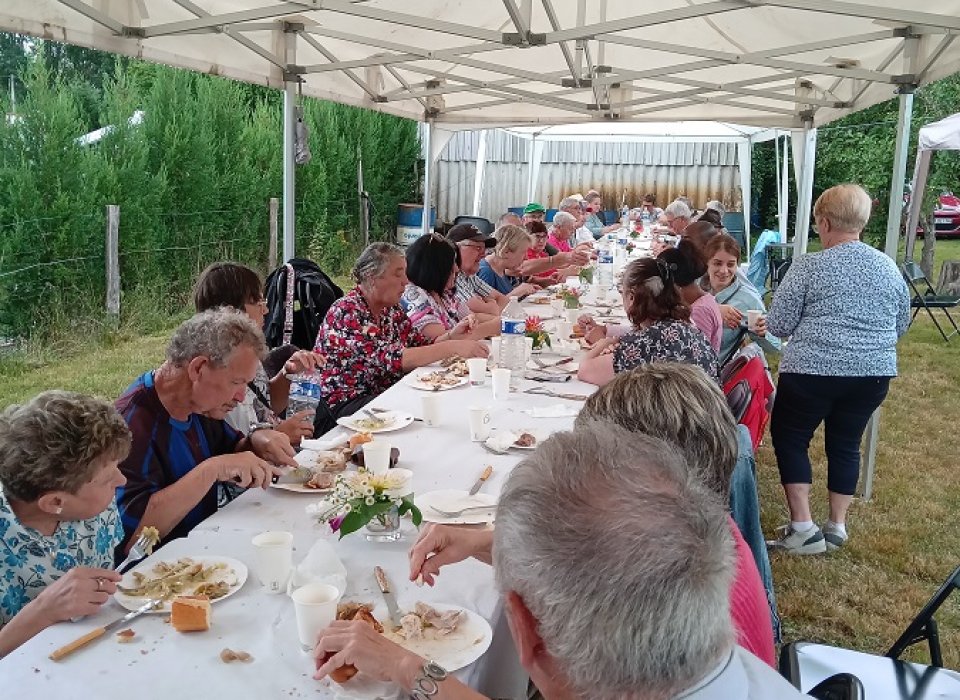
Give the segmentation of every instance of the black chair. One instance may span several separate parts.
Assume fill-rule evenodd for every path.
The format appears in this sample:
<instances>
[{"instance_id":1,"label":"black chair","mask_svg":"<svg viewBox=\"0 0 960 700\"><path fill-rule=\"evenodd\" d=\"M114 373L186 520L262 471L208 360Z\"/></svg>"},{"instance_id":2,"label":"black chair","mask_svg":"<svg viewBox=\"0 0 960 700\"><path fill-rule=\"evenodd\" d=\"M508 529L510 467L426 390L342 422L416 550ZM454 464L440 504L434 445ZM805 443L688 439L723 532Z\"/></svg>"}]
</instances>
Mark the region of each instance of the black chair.
<instances>
[{"instance_id":1,"label":"black chair","mask_svg":"<svg viewBox=\"0 0 960 700\"><path fill-rule=\"evenodd\" d=\"M744 220L744 216L742 212L729 212L722 215L722 223L724 228L728 234L735 239L740 249L745 255L747 233Z\"/></svg>"},{"instance_id":2,"label":"black chair","mask_svg":"<svg viewBox=\"0 0 960 700\"><path fill-rule=\"evenodd\" d=\"M817 700L864 700L864 695L863 683L855 676L848 673L840 673L826 679L806 693Z\"/></svg>"},{"instance_id":3,"label":"black chair","mask_svg":"<svg viewBox=\"0 0 960 700\"><path fill-rule=\"evenodd\" d=\"M847 649L809 642L796 642L785 645L780 652L780 673L800 690L816 697L857 697L841 695L815 695L814 690L840 673L844 673L857 679L861 685L861 696L869 700L932 700L936 698L960 697L960 673L942 668L942 656L937 625L933 617L952 592L960 586L960 567L957 567L911 622L884 657ZM900 655L910 646L924 641L928 643L931 661L930 666L899 660ZM839 688L845 687L852 692L850 679L845 682L835 681Z\"/></svg>"},{"instance_id":4,"label":"black chair","mask_svg":"<svg viewBox=\"0 0 960 700\"><path fill-rule=\"evenodd\" d=\"M905 261L901 267L902 273L911 291L911 306L914 310L911 319L911 325L922 308L926 311L946 342L960 331L954 318L950 315L949 310L960 305L960 296L954 295L938 295L920 266L912 261ZM945 331L933 313L934 308L941 310L954 329L949 335Z\"/></svg>"},{"instance_id":5,"label":"black chair","mask_svg":"<svg viewBox=\"0 0 960 700\"><path fill-rule=\"evenodd\" d=\"M495 229L494 224L486 218L471 216L457 216L454 220L454 225L463 224L471 224L475 226L484 234L488 235L493 233Z\"/></svg>"}]
</instances>

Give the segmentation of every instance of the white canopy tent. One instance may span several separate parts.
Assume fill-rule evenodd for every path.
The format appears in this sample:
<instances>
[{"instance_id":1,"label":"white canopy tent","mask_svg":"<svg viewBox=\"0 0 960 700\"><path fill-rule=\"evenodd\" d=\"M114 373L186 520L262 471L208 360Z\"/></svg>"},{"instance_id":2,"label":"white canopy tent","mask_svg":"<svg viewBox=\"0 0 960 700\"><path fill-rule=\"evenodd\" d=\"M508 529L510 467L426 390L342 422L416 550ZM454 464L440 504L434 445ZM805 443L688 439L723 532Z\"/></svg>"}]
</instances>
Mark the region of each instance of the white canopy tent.
<instances>
[{"instance_id":1,"label":"white canopy tent","mask_svg":"<svg viewBox=\"0 0 960 700\"><path fill-rule=\"evenodd\" d=\"M943 150L960 150L960 114L954 114L939 121L928 124L919 130L917 151L906 228L906 245L905 260L913 260L916 235L931 158L934 151ZM892 191L891 196L897 194Z\"/></svg>"}]
</instances>

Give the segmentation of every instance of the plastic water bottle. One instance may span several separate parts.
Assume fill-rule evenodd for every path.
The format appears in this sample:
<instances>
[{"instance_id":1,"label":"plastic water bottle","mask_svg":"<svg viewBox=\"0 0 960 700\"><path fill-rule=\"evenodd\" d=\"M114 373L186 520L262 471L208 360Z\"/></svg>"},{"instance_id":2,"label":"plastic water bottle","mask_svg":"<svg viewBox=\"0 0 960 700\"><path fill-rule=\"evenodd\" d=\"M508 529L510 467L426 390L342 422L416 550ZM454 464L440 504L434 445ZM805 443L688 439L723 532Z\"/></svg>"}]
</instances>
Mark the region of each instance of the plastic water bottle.
<instances>
[{"instance_id":1,"label":"plastic water bottle","mask_svg":"<svg viewBox=\"0 0 960 700\"><path fill-rule=\"evenodd\" d=\"M603 289L609 289L613 286L614 270L614 257L613 248L610 243L604 242L599 248L597 262L597 282Z\"/></svg>"},{"instance_id":2,"label":"plastic water bottle","mask_svg":"<svg viewBox=\"0 0 960 700\"><path fill-rule=\"evenodd\" d=\"M526 365L526 315L517 298L513 297L502 311L501 318L500 366L511 370L511 377L519 380Z\"/></svg>"},{"instance_id":3,"label":"plastic water bottle","mask_svg":"<svg viewBox=\"0 0 960 700\"><path fill-rule=\"evenodd\" d=\"M319 377L315 372L297 374L291 378L291 386L289 394L288 411L289 415L308 409L315 410L321 399Z\"/></svg>"},{"instance_id":4,"label":"plastic water bottle","mask_svg":"<svg viewBox=\"0 0 960 700\"><path fill-rule=\"evenodd\" d=\"M621 208L621 216L620 220L621 230L626 230L629 226L629 208L625 203Z\"/></svg>"}]
</instances>

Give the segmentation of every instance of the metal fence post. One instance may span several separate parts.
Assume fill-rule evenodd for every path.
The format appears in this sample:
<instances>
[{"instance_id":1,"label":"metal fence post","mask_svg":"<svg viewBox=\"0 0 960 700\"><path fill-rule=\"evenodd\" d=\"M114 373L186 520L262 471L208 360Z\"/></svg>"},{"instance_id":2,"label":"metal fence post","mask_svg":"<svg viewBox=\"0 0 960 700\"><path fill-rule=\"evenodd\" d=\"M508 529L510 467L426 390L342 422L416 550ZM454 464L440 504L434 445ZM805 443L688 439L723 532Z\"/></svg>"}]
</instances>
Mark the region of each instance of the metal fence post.
<instances>
[{"instance_id":1,"label":"metal fence post","mask_svg":"<svg viewBox=\"0 0 960 700\"><path fill-rule=\"evenodd\" d=\"M115 321L119 321L120 307L120 278L119 255L119 229L120 209L119 205L106 205L106 239L105 243L106 281L106 311Z\"/></svg>"}]
</instances>

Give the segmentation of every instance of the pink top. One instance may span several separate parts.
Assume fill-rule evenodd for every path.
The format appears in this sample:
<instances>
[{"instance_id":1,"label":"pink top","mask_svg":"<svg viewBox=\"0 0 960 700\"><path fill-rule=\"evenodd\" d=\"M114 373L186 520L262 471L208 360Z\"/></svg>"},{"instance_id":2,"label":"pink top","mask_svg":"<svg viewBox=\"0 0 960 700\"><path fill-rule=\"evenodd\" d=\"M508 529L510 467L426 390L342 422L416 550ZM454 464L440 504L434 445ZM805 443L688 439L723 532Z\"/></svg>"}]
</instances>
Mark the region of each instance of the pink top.
<instances>
[{"instance_id":1,"label":"pink top","mask_svg":"<svg viewBox=\"0 0 960 700\"><path fill-rule=\"evenodd\" d=\"M723 329L723 323L719 305L712 294L705 294L691 305L691 323L703 332L715 352L719 353L721 345Z\"/></svg>"},{"instance_id":2,"label":"pink top","mask_svg":"<svg viewBox=\"0 0 960 700\"><path fill-rule=\"evenodd\" d=\"M548 244L554 246L558 251L565 252L569 252L573 249L569 240L561 240L556 237L555 234L551 233L548 238Z\"/></svg>"},{"instance_id":3,"label":"pink top","mask_svg":"<svg viewBox=\"0 0 960 700\"><path fill-rule=\"evenodd\" d=\"M736 548L737 565L735 577L730 593L731 616L736 630L738 644L772 667L776 668L772 621L764 587L752 553L731 516L729 521Z\"/></svg>"}]
</instances>

